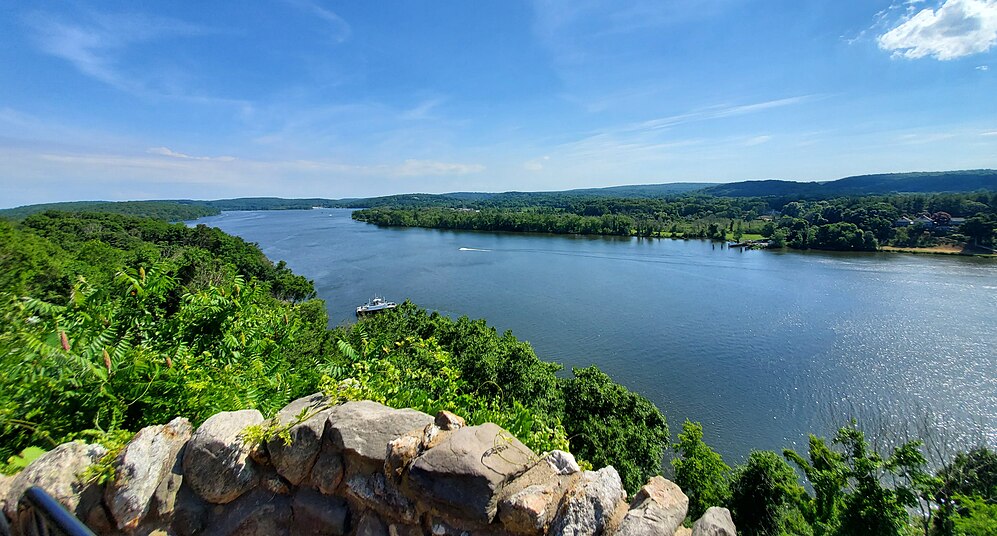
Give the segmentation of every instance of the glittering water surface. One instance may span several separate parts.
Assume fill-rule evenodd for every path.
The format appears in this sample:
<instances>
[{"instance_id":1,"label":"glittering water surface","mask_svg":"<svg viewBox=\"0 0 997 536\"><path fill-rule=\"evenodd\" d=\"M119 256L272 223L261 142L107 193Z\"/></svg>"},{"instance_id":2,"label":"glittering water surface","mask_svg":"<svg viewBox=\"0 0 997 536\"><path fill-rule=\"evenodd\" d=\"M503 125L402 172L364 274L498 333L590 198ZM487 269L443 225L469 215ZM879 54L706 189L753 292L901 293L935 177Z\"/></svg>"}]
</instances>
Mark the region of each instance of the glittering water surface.
<instances>
[{"instance_id":1,"label":"glittering water surface","mask_svg":"<svg viewBox=\"0 0 997 536\"><path fill-rule=\"evenodd\" d=\"M462 232L377 227L352 221L347 210L232 212L198 221L257 242L272 260L284 259L295 272L314 279L320 297L327 301L332 324L352 321L354 308L376 294L397 301L405 299L446 314L485 318L500 330L511 329L518 338L530 341L541 358L572 367L596 364L615 379L648 397L665 412L674 431L685 417L703 422L708 440L731 461L741 460L751 449L805 448L807 432L827 434L853 414L893 433L921 427L957 446L978 442L997 443L997 260L923 255L815 253L726 250L709 242Z\"/></svg>"}]
</instances>

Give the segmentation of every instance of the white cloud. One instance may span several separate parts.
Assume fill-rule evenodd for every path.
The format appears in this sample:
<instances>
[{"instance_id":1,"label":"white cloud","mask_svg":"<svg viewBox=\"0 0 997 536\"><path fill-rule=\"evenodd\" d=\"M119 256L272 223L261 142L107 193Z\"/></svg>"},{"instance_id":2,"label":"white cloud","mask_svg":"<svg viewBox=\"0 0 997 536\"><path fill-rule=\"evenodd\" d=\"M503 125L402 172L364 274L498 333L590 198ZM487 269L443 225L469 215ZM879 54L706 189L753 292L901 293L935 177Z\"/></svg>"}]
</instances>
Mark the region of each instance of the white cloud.
<instances>
[{"instance_id":1,"label":"white cloud","mask_svg":"<svg viewBox=\"0 0 997 536\"><path fill-rule=\"evenodd\" d=\"M334 12L321 6L315 2L307 0L285 0L287 4L312 15L328 23L332 30L332 37L337 43L341 43L345 41L351 36L352 30L350 26L344 19Z\"/></svg>"},{"instance_id":2,"label":"white cloud","mask_svg":"<svg viewBox=\"0 0 997 536\"><path fill-rule=\"evenodd\" d=\"M771 140L773 136L767 135L761 135L750 138L744 142L744 145L749 147L763 144Z\"/></svg>"},{"instance_id":3,"label":"white cloud","mask_svg":"<svg viewBox=\"0 0 997 536\"><path fill-rule=\"evenodd\" d=\"M220 156L216 157L202 156L194 156L174 151L166 147L155 147L147 149L147 153L163 156L180 159L199 160L225 162L230 162L236 160L235 157L229 156Z\"/></svg>"},{"instance_id":4,"label":"white cloud","mask_svg":"<svg viewBox=\"0 0 997 536\"><path fill-rule=\"evenodd\" d=\"M717 105L676 115L647 120L624 128L624 131L657 130L693 122L725 118L760 112L773 109L799 104L812 99L815 95L805 95L741 105Z\"/></svg>"},{"instance_id":5,"label":"white cloud","mask_svg":"<svg viewBox=\"0 0 997 536\"><path fill-rule=\"evenodd\" d=\"M976 70L985 72L989 70L989 66L987 65L980 65L975 68Z\"/></svg>"},{"instance_id":6,"label":"white cloud","mask_svg":"<svg viewBox=\"0 0 997 536\"><path fill-rule=\"evenodd\" d=\"M985 136L990 137L997 136L997 130L993 130L995 131L988 131L980 133L981 136Z\"/></svg>"},{"instance_id":7,"label":"white cloud","mask_svg":"<svg viewBox=\"0 0 997 536\"><path fill-rule=\"evenodd\" d=\"M893 52L894 56L915 59L929 56L939 60L950 60L987 51L997 43L997 0L946 0L936 9L924 9L905 18L903 22L878 37L878 44L881 49Z\"/></svg>"},{"instance_id":8,"label":"white cloud","mask_svg":"<svg viewBox=\"0 0 997 536\"><path fill-rule=\"evenodd\" d=\"M166 98L199 104L235 106L243 115L253 112L253 104L244 100L202 95L198 92L185 89L187 76L176 70L160 65L154 68L149 57L138 62L125 60L130 54L134 54L136 46L157 41L219 33L217 30L173 18L138 14L111 14L87 11L72 19L46 12L34 12L25 17L25 23L31 31L34 44L40 51L68 62L81 73L118 90L143 98Z\"/></svg>"},{"instance_id":9,"label":"white cloud","mask_svg":"<svg viewBox=\"0 0 997 536\"><path fill-rule=\"evenodd\" d=\"M525 162L523 166L526 170L531 171L539 171L544 169L544 163L550 160L550 156L542 156L544 157L535 159Z\"/></svg>"},{"instance_id":10,"label":"white cloud","mask_svg":"<svg viewBox=\"0 0 997 536\"><path fill-rule=\"evenodd\" d=\"M429 160L420 160L410 159L405 161L402 165L396 166L390 170L392 174L399 176L427 176L450 175L464 175L484 171L485 167L479 164L472 164L454 163Z\"/></svg>"}]
</instances>

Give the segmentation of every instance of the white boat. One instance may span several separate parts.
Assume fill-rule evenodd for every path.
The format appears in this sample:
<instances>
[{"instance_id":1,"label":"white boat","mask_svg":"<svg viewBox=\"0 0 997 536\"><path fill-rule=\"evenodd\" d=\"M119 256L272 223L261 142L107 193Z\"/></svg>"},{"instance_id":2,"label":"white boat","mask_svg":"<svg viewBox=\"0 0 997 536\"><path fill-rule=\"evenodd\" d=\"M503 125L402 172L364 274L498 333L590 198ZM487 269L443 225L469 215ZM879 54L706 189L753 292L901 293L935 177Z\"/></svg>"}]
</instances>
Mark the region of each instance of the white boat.
<instances>
[{"instance_id":1,"label":"white boat","mask_svg":"<svg viewBox=\"0 0 997 536\"><path fill-rule=\"evenodd\" d=\"M396 303L384 300L383 298L375 296L375 297L367 302L367 303L356 308L356 314L358 317L366 315L373 314L393 309L397 307Z\"/></svg>"}]
</instances>

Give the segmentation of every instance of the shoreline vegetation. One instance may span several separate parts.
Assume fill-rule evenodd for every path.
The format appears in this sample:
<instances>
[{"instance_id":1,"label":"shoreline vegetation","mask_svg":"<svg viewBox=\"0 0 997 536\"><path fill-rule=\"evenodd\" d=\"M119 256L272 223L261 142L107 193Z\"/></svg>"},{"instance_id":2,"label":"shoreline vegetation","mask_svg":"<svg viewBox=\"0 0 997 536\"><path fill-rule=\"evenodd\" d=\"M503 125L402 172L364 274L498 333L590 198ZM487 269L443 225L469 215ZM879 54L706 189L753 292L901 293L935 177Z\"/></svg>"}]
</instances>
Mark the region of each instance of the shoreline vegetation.
<instances>
[{"instance_id":1,"label":"shoreline vegetation","mask_svg":"<svg viewBox=\"0 0 997 536\"><path fill-rule=\"evenodd\" d=\"M320 391L337 401L372 400L396 408L410 407L430 414L448 409L473 424L495 422L535 451L569 450L587 467L614 466L631 495L651 476L666 470L689 497L689 521L716 504L729 507L740 535L896 535L990 535L997 524L997 453L988 445L962 445L960 452L937 449L937 438L886 437L864 431L858 421L847 422L831 439L812 436L806 453L755 451L733 469L705 442L703 426L687 420L673 443L663 413L647 399L617 383L594 366L559 375L560 365L542 360L528 343L490 327L485 320L454 319L424 310L409 302L351 325L328 329L325 303L315 298L314 283L267 259L256 245L201 224L194 227L120 214L44 212L16 222L0 222L0 364L6 372L0 379L0 463L0 472L11 474L58 443L76 439L103 444L109 450L87 477L103 483L113 478L114 459L136 430L182 416L196 425L217 412L253 408L270 417L292 400Z\"/></svg>"},{"instance_id":2,"label":"shoreline vegetation","mask_svg":"<svg viewBox=\"0 0 997 536\"><path fill-rule=\"evenodd\" d=\"M769 247L842 251L875 251L992 256L997 245L997 169L855 176L823 183L768 180L711 185L684 183L628 186L548 192L405 194L359 199L321 199L242 198L211 201L183 200L54 203L0 210L0 217L16 221L47 210L114 213L155 218L166 221L188 221L230 210L277 210L323 208L352 208L354 219L377 225L487 231L705 239L736 242L765 241Z\"/></svg>"}]
</instances>

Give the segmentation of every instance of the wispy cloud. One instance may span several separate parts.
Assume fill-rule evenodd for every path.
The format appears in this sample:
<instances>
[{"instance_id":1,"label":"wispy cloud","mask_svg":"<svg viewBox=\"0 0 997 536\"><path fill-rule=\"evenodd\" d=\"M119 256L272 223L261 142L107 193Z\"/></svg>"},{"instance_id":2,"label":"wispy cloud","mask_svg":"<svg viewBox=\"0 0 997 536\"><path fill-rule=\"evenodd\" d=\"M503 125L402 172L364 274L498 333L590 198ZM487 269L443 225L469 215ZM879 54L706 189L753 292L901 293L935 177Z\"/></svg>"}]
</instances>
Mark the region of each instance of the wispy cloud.
<instances>
[{"instance_id":1,"label":"wispy cloud","mask_svg":"<svg viewBox=\"0 0 997 536\"><path fill-rule=\"evenodd\" d=\"M19 152L22 158L79 166L90 167L98 171L121 168L142 169L149 171L171 170L178 172L175 177L182 182L186 176L192 182L199 182L199 178L217 176L229 177L250 176L270 176L275 179L280 179L281 174L312 172L369 177L436 177L479 173L487 169L482 164L423 159L409 159L393 164L360 164L324 159L240 159L229 156L210 157L190 155L174 151L166 147L155 147L147 150L145 155L131 154L89 153L43 150Z\"/></svg>"},{"instance_id":2,"label":"wispy cloud","mask_svg":"<svg viewBox=\"0 0 997 536\"><path fill-rule=\"evenodd\" d=\"M412 108L404 111L400 116L402 119L409 120L420 120L432 118L432 112L446 101L446 99L441 97L437 97L424 100Z\"/></svg>"},{"instance_id":3,"label":"wispy cloud","mask_svg":"<svg viewBox=\"0 0 997 536\"><path fill-rule=\"evenodd\" d=\"M330 25L332 39L337 43L341 43L349 39L352 33L352 29L348 23L341 17L333 11L324 7L317 2L310 0L284 0L287 4L324 21Z\"/></svg>"},{"instance_id":4,"label":"wispy cloud","mask_svg":"<svg viewBox=\"0 0 997 536\"><path fill-rule=\"evenodd\" d=\"M79 72L116 89L143 98L168 98L203 104L219 104L236 106L242 113L251 113L252 104L244 100L210 96L186 89L184 83L189 75L183 71L166 67L153 68L150 61L125 61L137 46L164 40L202 36L219 32L215 29L173 18L140 14L103 13L87 11L72 19L46 12L32 12L23 19L31 31L34 43L40 51L68 62Z\"/></svg>"},{"instance_id":5,"label":"wispy cloud","mask_svg":"<svg viewBox=\"0 0 997 536\"><path fill-rule=\"evenodd\" d=\"M132 77L121 72L119 57L129 46L170 37L195 35L207 32L206 28L175 19L138 14L111 14L89 13L71 22L48 13L35 12L26 17L26 22L34 31L35 44L44 52L70 62L80 72L112 86L129 91L138 90L137 84Z\"/></svg>"},{"instance_id":6,"label":"wispy cloud","mask_svg":"<svg viewBox=\"0 0 997 536\"><path fill-rule=\"evenodd\" d=\"M734 105L726 104L716 105L680 114L653 119L635 123L623 128L626 131L651 130L658 130L693 122L713 120L755 113L803 103L818 97L818 95L803 95L747 104Z\"/></svg>"},{"instance_id":7,"label":"wispy cloud","mask_svg":"<svg viewBox=\"0 0 997 536\"><path fill-rule=\"evenodd\" d=\"M769 142L773 137L769 135L758 135L745 140L744 144L746 147L750 147L760 145Z\"/></svg>"},{"instance_id":8,"label":"wispy cloud","mask_svg":"<svg viewBox=\"0 0 997 536\"><path fill-rule=\"evenodd\" d=\"M205 156L194 156L174 151L166 147L154 147L148 149L146 153L173 158L191 160L217 161L222 162L226 162L236 160L235 157L229 156L219 156L215 157Z\"/></svg>"},{"instance_id":9,"label":"wispy cloud","mask_svg":"<svg viewBox=\"0 0 997 536\"><path fill-rule=\"evenodd\" d=\"M524 169L531 171L539 171L543 169L546 162L550 160L550 156L544 156L539 158L533 159L528 161L523 164Z\"/></svg>"},{"instance_id":10,"label":"wispy cloud","mask_svg":"<svg viewBox=\"0 0 997 536\"><path fill-rule=\"evenodd\" d=\"M927 8L904 17L899 24L877 38L880 49L893 52L893 56L913 59L932 57L938 60L950 60L988 51L997 43L997 0L946 0L936 9Z\"/></svg>"}]
</instances>

